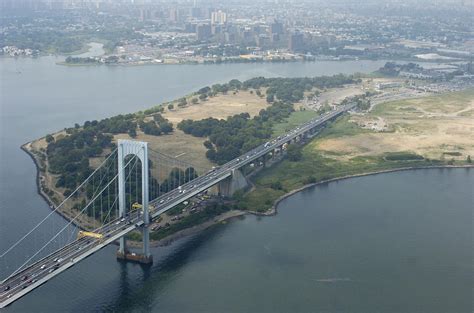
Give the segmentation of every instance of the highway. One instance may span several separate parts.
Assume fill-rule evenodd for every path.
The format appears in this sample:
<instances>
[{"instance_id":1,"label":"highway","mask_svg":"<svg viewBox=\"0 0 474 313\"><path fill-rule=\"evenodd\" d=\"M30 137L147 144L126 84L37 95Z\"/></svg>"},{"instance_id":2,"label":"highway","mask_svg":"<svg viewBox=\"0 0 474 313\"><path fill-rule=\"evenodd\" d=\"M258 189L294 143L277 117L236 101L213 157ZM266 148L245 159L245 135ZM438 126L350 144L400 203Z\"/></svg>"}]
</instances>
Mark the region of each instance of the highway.
<instances>
[{"instance_id":1,"label":"highway","mask_svg":"<svg viewBox=\"0 0 474 313\"><path fill-rule=\"evenodd\" d=\"M94 231L103 235L101 239L86 237L80 238L67 245L3 281L0 287L0 308L4 307L31 291L55 276L71 267L85 258L144 224L141 211L133 211L123 218L118 218ZM297 137L355 107L355 104L350 104L327 113L311 120L282 135L259 146L219 167L212 170L185 184L180 187L160 196L149 203L150 219L155 219L168 210L217 184L228 177L232 176L233 172L246 165L251 163L290 142Z\"/></svg>"}]
</instances>

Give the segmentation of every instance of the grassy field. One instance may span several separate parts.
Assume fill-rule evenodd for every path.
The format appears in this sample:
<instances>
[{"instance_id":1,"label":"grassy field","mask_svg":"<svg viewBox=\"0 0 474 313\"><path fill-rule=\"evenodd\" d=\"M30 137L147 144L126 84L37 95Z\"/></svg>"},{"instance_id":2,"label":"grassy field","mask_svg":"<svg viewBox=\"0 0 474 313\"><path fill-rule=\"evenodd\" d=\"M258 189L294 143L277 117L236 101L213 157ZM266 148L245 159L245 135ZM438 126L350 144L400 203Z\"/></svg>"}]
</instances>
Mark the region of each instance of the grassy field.
<instances>
[{"instance_id":1,"label":"grassy field","mask_svg":"<svg viewBox=\"0 0 474 313\"><path fill-rule=\"evenodd\" d=\"M464 92L454 93L439 96L384 103L379 105L367 115L343 116L329 126L317 137L303 147L303 158L300 162L283 161L258 173L254 179L255 189L240 198L240 207L254 211L263 212L269 209L278 198L291 191L308 184L339 177L399 168L430 166L451 164L458 165L466 164L467 155L474 155L474 126L470 116L466 116L466 112L472 112L474 91L470 90ZM353 120L380 118L385 120L390 126L391 131L379 132L362 128ZM285 127L279 125L276 131Z\"/></svg>"},{"instance_id":2,"label":"grassy field","mask_svg":"<svg viewBox=\"0 0 474 313\"><path fill-rule=\"evenodd\" d=\"M296 111L291 114L289 118L288 118L283 122L275 125L273 128L274 135L277 136L282 134L304 123L317 116L319 115L314 111L308 110L304 110L302 111Z\"/></svg>"},{"instance_id":3,"label":"grassy field","mask_svg":"<svg viewBox=\"0 0 474 313\"><path fill-rule=\"evenodd\" d=\"M358 156L370 156L379 155L387 152L412 151L425 157L433 159L441 159L446 152L460 152L453 158L458 161L465 160L468 155L474 155L474 129L471 116L474 105L474 88L466 91L435 96L382 103L378 105L367 115L351 116L350 120L352 125L345 123L338 125L349 132L342 130L319 141L318 149L322 151L336 152L350 158ZM387 126L387 131L380 132L362 129L358 125L377 119L382 120Z\"/></svg>"}]
</instances>

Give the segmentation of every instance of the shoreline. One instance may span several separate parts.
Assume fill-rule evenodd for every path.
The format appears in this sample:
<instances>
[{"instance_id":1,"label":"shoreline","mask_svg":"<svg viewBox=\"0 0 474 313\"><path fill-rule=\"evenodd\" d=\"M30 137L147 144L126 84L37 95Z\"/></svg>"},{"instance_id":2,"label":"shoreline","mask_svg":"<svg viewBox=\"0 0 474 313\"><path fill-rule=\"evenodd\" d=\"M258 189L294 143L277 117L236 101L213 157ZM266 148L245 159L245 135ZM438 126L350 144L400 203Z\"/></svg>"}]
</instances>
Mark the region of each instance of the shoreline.
<instances>
[{"instance_id":1,"label":"shoreline","mask_svg":"<svg viewBox=\"0 0 474 313\"><path fill-rule=\"evenodd\" d=\"M218 224L225 223L229 220L246 215L249 212L240 210L232 210L217 216L203 223L181 230L175 233L163 238L158 240L150 241L150 247L155 248L160 247L167 246L171 244L175 241L183 238L197 234L204 230L209 228ZM141 242L128 240L127 245L131 248L140 248L143 246Z\"/></svg>"},{"instance_id":2,"label":"shoreline","mask_svg":"<svg viewBox=\"0 0 474 313\"><path fill-rule=\"evenodd\" d=\"M205 222L179 231L159 240L150 241L150 246L153 248L170 245L175 241L182 238L196 234L217 224L224 223L228 220L250 214L258 216L274 216L278 212L277 207L281 202L295 194L315 186L348 179L353 178L376 175L388 173L404 171L429 169L474 168L474 165L469 165L441 165L413 167L413 166L374 171L337 177L322 181L305 185L289 192L276 199L270 209L264 212L237 210L232 210L217 216ZM46 202L49 206L53 211L54 203L44 191L41 184L40 167L39 162L36 156L28 147L35 140L22 144L20 148L32 159L36 169L36 180L37 192ZM142 247L141 242L128 240L130 248L138 248ZM67 221L71 221L68 216L59 210L54 211ZM78 228L83 229L80 225L73 222Z\"/></svg>"},{"instance_id":3,"label":"shoreline","mask_svg":"<svg viewBox=\"0 0 474 313\"><path fill-rule=\"evenodd\" d=\"M308 184L294 190L288 192L277 199L274 203L270 209L265 212L247 211L250 213L261 216L271 216L277 214L277 208L279 203L295 194L315 186L349 179L354 178L397 172L406 171L416 170L439 169L463 168L468 169L474 168L474 165L469 165L441 165L427 166L413 167L413 166L374 171L362 173L343 176L329 179L314 183Z\"/></svg>"},{"instance_id":4,"label":"shoreline","mask_svg":"<svg viewBox=\"0 0 474 313\"><path fill-rule=\"evenodd\" d=\"M238 64L277 64L300 63L332 62L366 61L389 61L383 58L377 58L373 59L369 58L351 58L343 59L321 58L323 59L307 60L282 60L274 61L270 60L260 61L248 61L244 60L224 61L221 62L213 61L202 62L198 61L192 61L161 63L155 62L133 63L103 63L99 62L93 63L69 63L62 61L55 62L56 65L64 66L69 67L81 67L100 66L123 67L155 66L168 66L191 65L215 65ZM394 61L407 62L409 61L401 59L394 59ZM421 62L419 61L411 60L414 62Z\"/></svg>"},{"instance_id":5,"label":"shoreline","mask_svg":"<svg viewBox=\"0 0 474 313\"><path fill-rule=\"evenodd\" d=\"M41 179L41 174L40 176L41 169L38 160L36 156L27 146L32 144L34 140L24 144L20 146L20 149L24 151L31 158L36 169L36 184L37 192L40 196L46 202L50 209L61 216L66 222L71 222L71 219L63 212L59 210L56 210L55 204L42 188ZM72 221L72 223L80 229L85 230L79 223Z\"/></svg>"}]
</instances>

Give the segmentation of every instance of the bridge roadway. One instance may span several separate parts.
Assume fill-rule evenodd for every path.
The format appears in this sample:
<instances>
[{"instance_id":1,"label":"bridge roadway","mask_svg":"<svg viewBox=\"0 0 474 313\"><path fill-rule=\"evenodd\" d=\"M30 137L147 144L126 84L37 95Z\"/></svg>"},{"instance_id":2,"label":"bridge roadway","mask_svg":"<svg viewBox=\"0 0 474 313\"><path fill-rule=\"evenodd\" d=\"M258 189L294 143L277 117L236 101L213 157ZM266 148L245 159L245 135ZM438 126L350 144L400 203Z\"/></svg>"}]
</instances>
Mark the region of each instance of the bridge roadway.
<instances>
[{"instance_id":1,"label":"bridge roadway","mask_svg":"<svg viewBox=\"0 0 474 313\"><path fill-rule=\"evenodd\" d=\"M0 308L4 307L18 299L92 254L137 228L143 227L142 213L136 211L123 218L116 219L96 230L96 232L103 234L103 239L98 239L86 237L78 239L29 266L3 281L0 287ZM181 186L181 190L175 189L149 202L150 216L152 220L184 201L206 190L232 175L233 171L253 162L296 138L355 107L355 104L350 104L313 119L282 135L213 170Z\"/></svg>"}]
</instances>

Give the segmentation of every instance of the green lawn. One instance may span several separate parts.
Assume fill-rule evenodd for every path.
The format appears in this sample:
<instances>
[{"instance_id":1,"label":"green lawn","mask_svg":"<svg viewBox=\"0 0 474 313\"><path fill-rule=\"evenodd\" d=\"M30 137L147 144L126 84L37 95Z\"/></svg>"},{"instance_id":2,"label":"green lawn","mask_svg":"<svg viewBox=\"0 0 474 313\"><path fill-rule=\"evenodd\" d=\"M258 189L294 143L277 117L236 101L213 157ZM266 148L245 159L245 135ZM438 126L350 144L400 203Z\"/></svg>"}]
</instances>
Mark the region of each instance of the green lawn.
<instances>
[{"instance_id":1,"label":"green lawn","mask_svg":"<svg viewBox=\"0 0 474 313\"><path fill-rule=\"evenodd\" d=\"M284 122L274 125L273 130L273 135L278 136L302 124L319 115L317 112L310 110L305 110L303 111L296 111L292 113L291 114Z\"/></svg>"}]
</instances>

